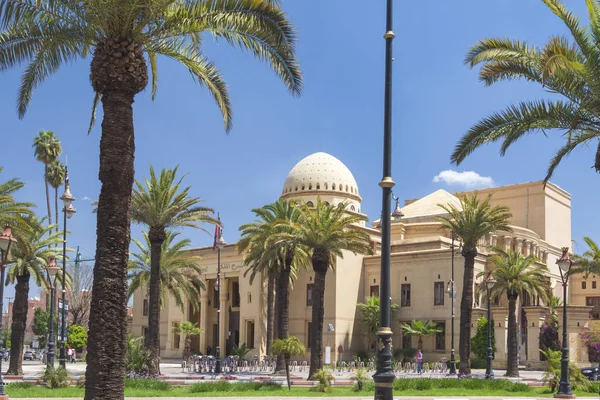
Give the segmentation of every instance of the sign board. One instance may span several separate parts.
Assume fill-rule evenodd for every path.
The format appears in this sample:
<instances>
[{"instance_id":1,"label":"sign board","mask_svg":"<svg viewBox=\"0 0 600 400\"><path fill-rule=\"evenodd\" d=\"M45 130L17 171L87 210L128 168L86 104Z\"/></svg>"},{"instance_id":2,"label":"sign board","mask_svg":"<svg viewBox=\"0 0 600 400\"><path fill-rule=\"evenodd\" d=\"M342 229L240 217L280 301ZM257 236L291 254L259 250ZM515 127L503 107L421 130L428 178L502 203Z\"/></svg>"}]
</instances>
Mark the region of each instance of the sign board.
<instances>
[{"instance_id":1,"label":"sign board","mask_svg":"<svg viewBox=\"0 0 600 400\"><path fill-rule=\"evenodd\" d=\"M58 302L58 336L58 342L67 340L66 335L67 337L68 327L68 301L65 301L64 308L63 305L62 299L59 299ZM65 337L63 340L62 333L62 325L63 317L66 321L65 328Z\"/></svg>"},{"instance_id":2,"label":"sign board","mask_svg":"<svg viewBox=\"0 0 600 400\"><path fill-rule=\"evenodd\" d=\"M331 348L330 346L326 346L325 349L325 364L327 365L331 364Z\"/></svg>"}]
</instances>

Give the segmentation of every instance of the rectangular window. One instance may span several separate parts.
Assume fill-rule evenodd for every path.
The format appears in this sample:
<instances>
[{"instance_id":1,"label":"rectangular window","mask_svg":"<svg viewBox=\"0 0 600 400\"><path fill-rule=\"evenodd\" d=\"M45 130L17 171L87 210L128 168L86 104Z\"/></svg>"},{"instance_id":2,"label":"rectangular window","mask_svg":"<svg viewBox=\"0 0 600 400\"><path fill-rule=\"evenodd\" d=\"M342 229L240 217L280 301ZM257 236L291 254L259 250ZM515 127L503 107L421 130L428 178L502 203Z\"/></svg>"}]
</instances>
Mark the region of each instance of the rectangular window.
<instances>
[{"instance_id":1,"label":"rectangular window","mask_svg":"<svg viewBox=\"0 0 600 400\"><path fill-rule=\"evenodd\" d=\"M217 287L213 287L213 306L216 310L218 308L219 304L219 291L215 288Z\"/></svg>"},{"instance_id":2,"label":"rectangular window","mask_svg":"<svg viewBox=\"0 0 600 400\"><path fill-rule=\"evenodd\" d=\"M404 349L408 349L412 348L412 336L408 335L403 335L402 338L402 348Z\"/></svg>"},{"instance_id":3,"label":"rectangular window","mask_svg":"<svg viewBox=\"0 0 600 400\"><path fill-rule=\"evenodd\" d=\"M149 314L149 308L148 299L143 299L143 316L148 316Z\"/></svg>"},{"instance_id":4,"label":"rectangular window","mask_svg":"<svg viewBox=\"0 0 600 400\"><path fill-rule=\"evenodd\" d=\"M306 306L309 307L313 305L312 301L313 301L312 297L312 293L314 284L307 284L306 289Z\"/></svg>"},{"instance_id":5,"label":"rectangular window","mask_svg":"<svg viewBox=\"0 0 600 400\"><path fill-rule=\"evenodd\" d=\"M307 340L306 347L308 349L310 349L311 345L311 332L312 324L313 323L309 322L307 324L307 332L306 336Z\"/></svg>"},{"instance_id":6,"label":"rectangular window","mask_svg":"<svg viewBox=\"0 0 600 400\"><path fill-rule=\"evenodd\" d=\"M500 296L495 296L492 300L492 305L495 306L499 306L500 304Z\"/></svg>"},{"instance_id":7,"label":"rectangular window","mask_svg":"<svg viewBox=\"0 0 600 400\"><path fill-rule=\"evenodd\" d=\"M181 339L179 334L173 333L173 349L179 349L180 347L180 343ZM173 322L173 330L178 327L179 323L180 322Z\"/></svg>"},{"instance_id":8,"label":"rectangular window","mask_svg":"<svg viewBox=\"0 0 600 400\"><path fill-rule=\"evenodd\" d=\"M402 284L401 287L401 305L402 307L406 307L410 306L411 290L411 285L409 284Z\"/></svg>"},{"instance_id":9,"label":"rectangular window","mask_svg":"<svg viewBox=\"0 0 600 400\"><path fill-rule=\"evenodd\" d=\"M255 345L255 325L254 321L247 321L246 326L246 343L249 349L254 349Z\"/></svg>"},{"instance_id":10,"label":"rectangular window","mask_svg":"<svg viewBox=\"0 0 600 400\"><path fill-rule=\"evenodd\" d=\"M593 306L593 308L590 313L591 315L591 319L598 320L600 319L600 297L586 297L586 305L589 306Z\"/></svg>"},{"instance_id":11,"label":"rectangular window","mask_svg":"<svg viewBox=\"0 0 600 400\"><path fill-rule=\"evenodd\" d=\"M586 289L586 282L585 281L581 283L581 285L582 289Z\"/></svg>"},{"instance_id":12,"label":"rectangular window","mask_svg":"<svg viewBox=\"0 0 600 400\"><path fill-rule=\"evenodd\" d=\"M435 306L439 306L444 305L444 295L445 293L444 282L434 282L434 304Z\"/></svg>"},{"instance_id":13,"label":"rectangular window","mask_svg":"<svg viewBox=\"0 0 600 400\"><path fill-rule=\"evenodd\" d=\"M597 285L596 287L596 281L592 281L592 289L596 289Z\"/></svg>"},{"instance_id":14,"label":"rectangular window","mask_svg":"<svg viewBox=\"0 0 600 400\"><path fill-rule=\"evenodd\" d=\"M234 281L233 283L232 281L232 290L233 294L232 303L232 307L240 307L240 302L241 302L240 298L239 287L239 282Z\"/></svg>"},{"instance_id":15,"label":"rectangular window","mask_svg":"<svg viewBox=\"0 0 600 400\"><path fill-rule=\"evenodd\" d=\"M435 336L435 349L438 350L445 350L445 322L437 322L437 328L440 329L440 332L437 332Z\"/></svg>"},{"instance_id":16,"label":"rectangular window","mask_svg":"<svg viewBox=\"0 0 600 400\"><path fill-rule=\"evenodd\" d=\"M379 285L374 285L370 286L370 296L373 297L379 297Z\"/></svg>"}]
</instances>

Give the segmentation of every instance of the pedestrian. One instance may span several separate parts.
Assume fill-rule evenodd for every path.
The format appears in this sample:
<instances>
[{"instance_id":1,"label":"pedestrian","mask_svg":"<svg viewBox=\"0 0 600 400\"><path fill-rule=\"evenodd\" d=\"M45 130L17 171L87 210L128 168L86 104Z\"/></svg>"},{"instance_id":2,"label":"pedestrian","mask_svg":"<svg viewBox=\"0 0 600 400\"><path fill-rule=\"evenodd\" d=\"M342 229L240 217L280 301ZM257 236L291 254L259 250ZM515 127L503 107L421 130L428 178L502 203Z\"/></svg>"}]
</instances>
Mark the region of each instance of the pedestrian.
<instances>
[{"instance_id":1,"label":"pedestrian","mask_svg":"<svg viewBox=\"0 0 600 400\"><path fill-rule=\"evenodd\" d=\"M423 354L421 350L422 349L418 349L416 356L417 369L417 373L420 374L422 374L422 370Z\"/></svg>"},{"instance_id":2,"label":"pedestrian","mask_svg":"<svg viewBox=\"0 0 600 400\"><path fill-rule=\"evenodd\" d=\"M210 356L212 352L212 347L209 345L207 348L207 355Z\"/></svg>"}]
</instances>

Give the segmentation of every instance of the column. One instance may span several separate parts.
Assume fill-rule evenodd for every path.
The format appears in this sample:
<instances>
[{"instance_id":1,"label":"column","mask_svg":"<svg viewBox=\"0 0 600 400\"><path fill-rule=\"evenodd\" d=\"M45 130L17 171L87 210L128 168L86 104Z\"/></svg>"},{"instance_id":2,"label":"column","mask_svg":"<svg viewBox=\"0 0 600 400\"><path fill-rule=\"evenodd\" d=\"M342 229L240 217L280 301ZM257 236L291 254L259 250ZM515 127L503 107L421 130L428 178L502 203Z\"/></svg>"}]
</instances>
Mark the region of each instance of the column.
<instances>
[{"instance_id":1,"label":"column","mask_svg":"<svg viewBox=\"0 0 600 400\"><path fill-rule=\"evenodd\" d=\"M544 322L549 310L547 307L539 306L526 306L521 309L526 313L527 323L527 354L526 365L531 368L540 368L544 365L540 360L539 342L540 330Z\"/></svg>"},{"instance_id":2,"label":"column","mask_svg":"<svg viewBox=\"0 0 600 400\"><path fill-rule=\"evenodd\" d=\"M569 354L569 361L577 363L581 365L588 363L588 354L587 349L583 344L579 338L579 335L583 329L589 327L589 314L593 308L592 306L579 306L575 305L571 306L567 305L567 331ZM563 308L562 306L557 309L559 324L558 330L560 339L562 339L563 325Z\"/></svg>"},{"instance_id":3,"label":"column","mask_svg":"<svg viewBox=\"0 0 600 400\"><path fill-rule=\"evenodd\" d=\"M522 254L523 244L523 239L517 238L515 240L515 251Z\"/></svg>"},{"instance_id":4,"label":"column","mask_svg":"<svg viewBox=\"0 0 600 400\"><path fill-rule=\"evenodd\" d=\"M529 240L523 240L523 251L522 255L526 257L530 255L531 245L532 242Z\"/></svg>"},{"instance_id":5,"label":"column","mask_svg":"<svg viewBox=\"0 0 600 400\"><path fill-rule=\"evenodd\" d=\"M504 236L503 239L504 239L504 243L505 251L507 251L507 252L511 250L512 242L512 237L508 236Z\"/></svg>"},{"instance_id":6,"label":"column","mask_svg":"<svg viewBox=\"0 0 600 400\"><path fill-rule=\"evenodd\" d=\"M219 341L220 352L222 359L226 354L226 341L228 333L228 326L227 322L228 310L228 301L229 279L221 277L221 285L219 289L220 310L219 321L220 330L219 335L220 336Z\"/></svg>"},{"instance_id":7,"label":"column","mask_svg":"<svg viewBox=\"0 0 600 400\"><path fill-rule=\"evenodd\" d=\"M206 289L200 291L200 316L199 327L201 328L201 332L199 336L199 346L201 354L205 354L207 346L207 334L208 328L207 322L208 300L208 291L209 287L208 282L204 282Z\"/></svg>"},{"instance_id":8,"label":"column","mask_svg":"<svg viewBox=\"0 0 600 400\"><path fill-rule=\"evenodd\" d=\"M492 306L492 317L494 324L494 334L496 351L493 363L493 368L506 368L507 352L507 334L508 312L508 307L498 307Z\"/></svg>"},{"instance_id":9,"label":"column","mask_svg":"<svg viewBox=\"0 0 600 400\"><path fill-rule=\"evenodd\" d=\"M494 247L498 246L497 245L497 236L492 234L491 237L491 245Z\"/></svg>"}]
</instances>

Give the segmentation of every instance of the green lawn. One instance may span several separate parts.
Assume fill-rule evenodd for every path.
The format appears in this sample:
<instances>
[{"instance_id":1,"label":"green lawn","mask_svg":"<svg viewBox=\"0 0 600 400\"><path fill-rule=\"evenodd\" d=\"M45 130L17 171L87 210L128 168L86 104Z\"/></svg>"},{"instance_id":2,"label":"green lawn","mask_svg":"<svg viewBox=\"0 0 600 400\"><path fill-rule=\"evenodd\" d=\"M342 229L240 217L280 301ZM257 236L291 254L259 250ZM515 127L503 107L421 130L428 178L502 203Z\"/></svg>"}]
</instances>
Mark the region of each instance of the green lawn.
<instances>
[{"instance_id":1,"label":"green lawn","mask_svg":"<svg viewBox=\"0 0 600 400\"><path fill-rule=\"evenodd\" d=\"M279 397L298 396L323 397L342 396L373 397L373 391L354 392L350 387L335 388L329 393L315 393L306 388L293 387L291 391L284 389L275 391L271 390L267 391L258 390L205 392L197 393L191 393L189 387L173 387L168 390L162 390L131 388L126 389L125 396L130 397L205 397L209 398L220 397ZM498 390L467 390L461 388L417 390L394 391L395 396L426 396L430 397L467 396L527 397L552 397L547 388L534 388L525 392L513 392ZM83 397L84 389L74 387L59 389L49 389L38 386L27 388L12 388L8 386L6 390L8 395L12 398L60 398ZM584 393L576 392L578 397L594 397L599 395L593 393Z\"/></svg>"}]
</instances>

